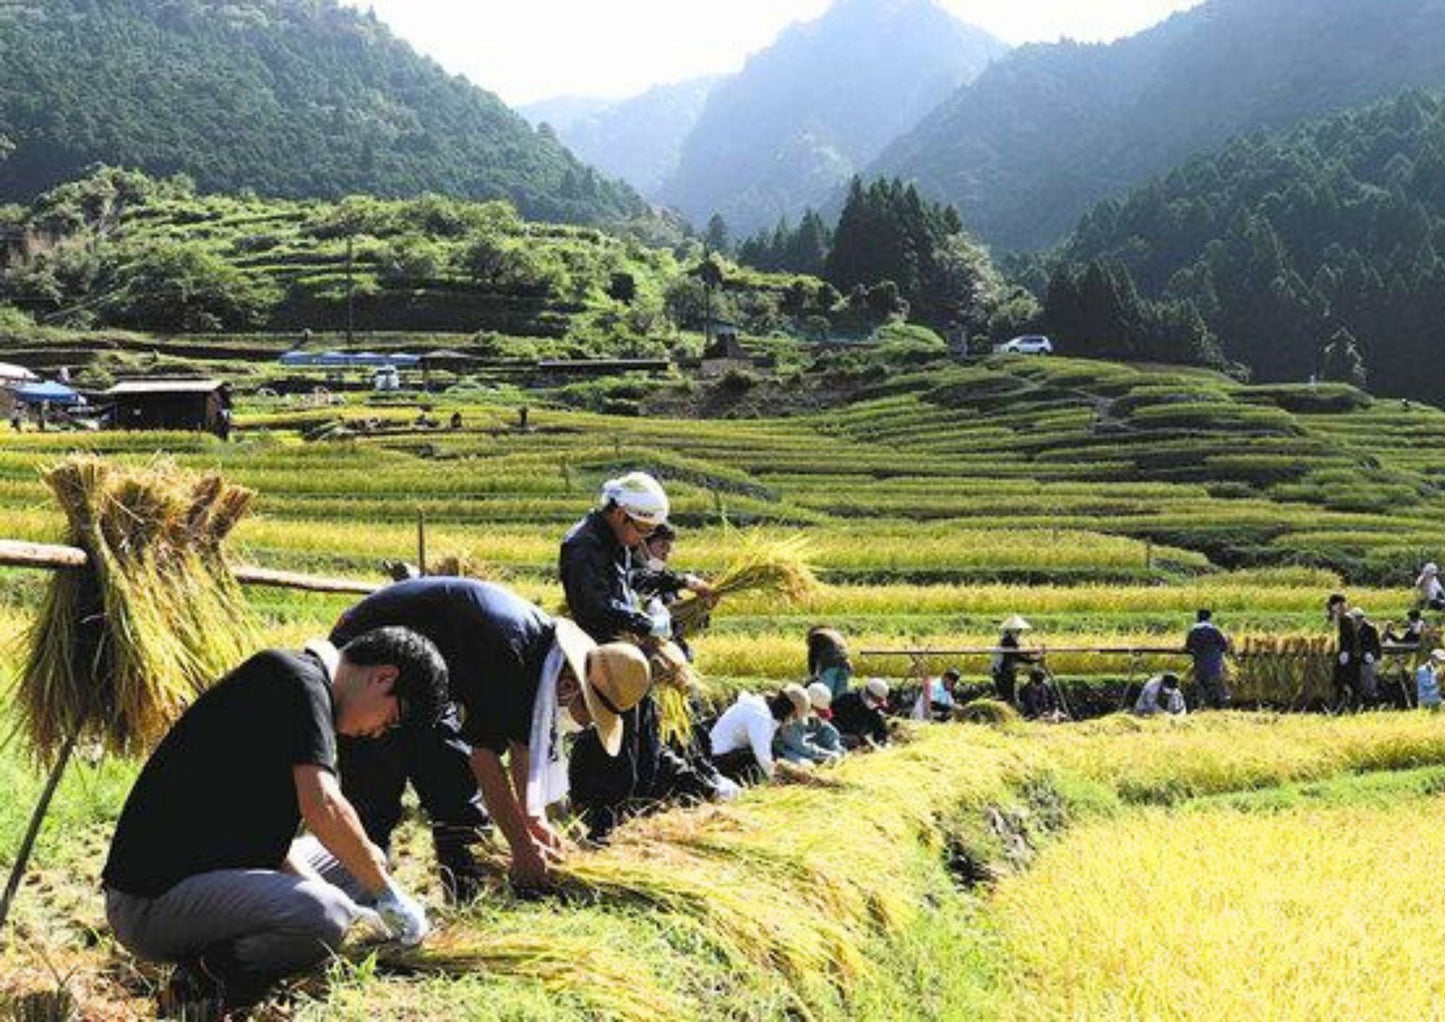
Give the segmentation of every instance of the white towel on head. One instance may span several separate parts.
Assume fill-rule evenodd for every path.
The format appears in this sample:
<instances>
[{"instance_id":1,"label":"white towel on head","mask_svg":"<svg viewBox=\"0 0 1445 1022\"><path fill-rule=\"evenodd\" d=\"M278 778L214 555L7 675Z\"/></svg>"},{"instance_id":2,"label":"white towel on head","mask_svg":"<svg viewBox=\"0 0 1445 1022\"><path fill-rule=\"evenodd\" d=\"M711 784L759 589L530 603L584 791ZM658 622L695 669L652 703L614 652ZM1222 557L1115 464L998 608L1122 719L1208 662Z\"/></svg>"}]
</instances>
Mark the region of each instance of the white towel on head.
<instances>
[{"instance_id":1,"label":"white towel on head","mask_svg":"<svg viewBox=\"0 0 1445 1022\"><path fill-rule=\"evenodd\" d=\"M564 798L568 792L568 763L565 748L557 724L558 701L557 696L558 683L565 661L560 645L554 643L544 662L534 704L529 741L529 759L525 798L526 811L530 816L541 817L548 806Z\"/></svg>"}]
</instances>

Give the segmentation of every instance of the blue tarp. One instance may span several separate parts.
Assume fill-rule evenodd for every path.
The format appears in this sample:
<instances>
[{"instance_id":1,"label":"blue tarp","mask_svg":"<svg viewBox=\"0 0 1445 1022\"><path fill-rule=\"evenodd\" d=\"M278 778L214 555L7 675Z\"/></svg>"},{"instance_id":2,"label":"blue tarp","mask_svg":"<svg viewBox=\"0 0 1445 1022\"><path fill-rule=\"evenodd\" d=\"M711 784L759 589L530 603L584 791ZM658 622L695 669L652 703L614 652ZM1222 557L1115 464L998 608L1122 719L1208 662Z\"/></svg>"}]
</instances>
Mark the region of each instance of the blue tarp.
<instances>
[{"instance_id":1,"label":"blue tarp","mask_svg":"<svg viewBox=\"0 0 1445 1022\"><path fill-rule=\"evenodd\" d=\"M374 367L389 365L400 367L414 367L421 362L420 356L408 353L343 352L339 351L313 352L290 351L281 355L279 360L282 364L292 366L315 366L331 368Z\"/></svg>"},{"instance_id":2,"label":"blue tarp","mask_svg":"<svg viewBox=\"0 0 1445 1022\"><path fill-rule=\"evenodd\" d=\"M76 390L52 380L39 383L29 384L16 388L12 391L19 400L32 404L46 402L63 405L85 404L85 400Z\"/></svg>"}]
</instances>

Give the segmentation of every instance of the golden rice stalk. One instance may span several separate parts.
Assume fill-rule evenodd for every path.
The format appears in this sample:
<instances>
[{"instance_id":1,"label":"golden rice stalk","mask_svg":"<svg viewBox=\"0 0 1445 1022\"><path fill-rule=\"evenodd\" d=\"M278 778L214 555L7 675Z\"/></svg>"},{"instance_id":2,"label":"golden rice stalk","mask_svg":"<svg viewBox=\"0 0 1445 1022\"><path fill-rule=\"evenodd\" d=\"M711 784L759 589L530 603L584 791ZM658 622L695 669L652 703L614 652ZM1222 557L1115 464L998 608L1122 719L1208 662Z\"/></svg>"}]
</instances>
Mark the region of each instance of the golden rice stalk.
<instances>
[{"instance_id":1,"label":"golden rice stalk","mask_svg":"<svg viewBox=\"0 0 1445 1022\"><path fill-rule=\"evenodd\" d=\"M427 565L427 574L453 577L470 578L482 580L496 580L499 574L483 561L469 551L462 550L446 553Z\"/></svg>"},{"instance_id":2,"label":"golden rice stalk","mask_svg":"<svg viewBox=\"0 0 1445 1022\"><path fill-rule=\"evenodd\" d=\"M1299 706L1328 702L1333 696L1334 639L1327 636L1295 637L1249 637L1245 639L1238 660L1238 670L1232 682L1236 699L1282 706Z\"/></svg>"},{"instance_id":3,"label":"golden rice stalk","mask_svg":"<svg viewBox=\"0 0 1445 1022\"><path fill-rule=\"evenodd\" d=\"M590 1004L601 1016L632 1022L647 1022L659 1018L684 1018L688 1012L679 998L656 982L649 971L628 960L609 947L599 947L584 937L564 938L554 933L538 936L511 933L497 934L452 928L433 935L420 947L409 949L387 946L376 952L381 963L404 969L462 977L478 973L533 979L554 994L575 996Z\"/></svg>"},{"instance_id":4,"label":"golden rice stalk","mask_svg":"<svg viewBox=\"0 0 1445 1022\"><path fill-rule=\"evenodd\" d=\"M772 590L786 603L796 603L817 592L818 581L806 558L808 545L806 537L796 536L781 540L771 540L754 533L742 540L737 553L721 574L710 582L714 598L749 590ZM684 635L694 634L704 627L711 609L711 601L692 598L680 601L671 608L673 620Z\"/></svg>"},{"instance_id":5,"label":"golden rice stalk","mask_svg":"<svg viewBox=\"0 0 1445 1022\"><path fill-rule=\"evenodd\" d=\"M123 755L143 751L159 738L201 689L242 659L257 641L240 590L225 563L220 544L251 503L252 492L225 483L219 476L196 477L161 459L139 467L123 467L94 456L77 456L49 468L44 475L67 519L65 541L88 552L86 569L54 572L40 614L30 631L27 663L15 691L21 726L35 755L48 760L72 733L98 739L107 751Z\"/></svg>"},{"instance_id":6,"label":"golden rice stalk","mask_svg":"<svg viewBox=\"0 0 1445 1022\"><path fill-rule=\"evenodd\" d=\"M686 690L671 686L659 686L653 690L659 717L659 731L664 741L674 745L684 745L691 736L693 723L690 697Z\"/></svg>"}]
</instances>

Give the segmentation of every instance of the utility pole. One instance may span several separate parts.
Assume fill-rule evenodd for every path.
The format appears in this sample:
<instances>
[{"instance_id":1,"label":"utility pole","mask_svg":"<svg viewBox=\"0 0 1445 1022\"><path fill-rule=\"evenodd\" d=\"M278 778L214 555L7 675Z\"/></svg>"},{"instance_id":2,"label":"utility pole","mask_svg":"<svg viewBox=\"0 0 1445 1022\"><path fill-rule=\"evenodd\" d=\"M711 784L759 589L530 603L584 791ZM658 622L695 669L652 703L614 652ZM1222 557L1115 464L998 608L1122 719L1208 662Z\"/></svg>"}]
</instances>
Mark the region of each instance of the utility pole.
<instances>
[{"instance_id":1,"label":"utility pole","mask_svg":"<svg viewBox=\"0 0 1445 1022\"><path fill-rule=\"evenodd\" d=\"M704 353L711 347L712 339L711 292L712 288L711 269L711 251L705 244L701 273L704 289Z\"/></svg>"},{"instance_id":2,"label":"utility pole","mask_svg":"<svg viewBox=\"0 0 1445 1022\"><path fill-rule=\"evenodd\" d=\"M354 235L349 234L347 238L346 257L346 277L347 311L346 340L347 348L351 350L354 346L354 290L353 267L353 251Z\"/></svg>"}]
</instances>

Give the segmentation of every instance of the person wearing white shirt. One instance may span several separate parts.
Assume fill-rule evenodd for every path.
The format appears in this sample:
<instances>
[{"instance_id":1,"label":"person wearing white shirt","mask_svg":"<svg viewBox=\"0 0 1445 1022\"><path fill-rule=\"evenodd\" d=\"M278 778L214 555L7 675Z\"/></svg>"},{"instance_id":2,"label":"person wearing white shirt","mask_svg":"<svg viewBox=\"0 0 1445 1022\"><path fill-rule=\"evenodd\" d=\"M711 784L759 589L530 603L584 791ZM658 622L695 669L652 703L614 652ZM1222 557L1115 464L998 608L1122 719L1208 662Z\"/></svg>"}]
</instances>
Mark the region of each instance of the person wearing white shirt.
<instances>
[{"instance_id":1,"label":"person wearing white shirt","mask_svg":"<svg viewBox=\"0 0 1445 1022\"><path fill-rule=\"evenodd\" d=\"M1415 583L1418 603L1420 607L1438 610L1445 609L1445 586L1440 582L1438 566L1432 562L1424 565Z\"/></svg>"},{"instance_id":2,"label":"person wearing white shirt","mask_svg":"<svg viewBox=\"0 0 1445 1022\"><path fill-rule=\"evenodd\" d=\"M719 718L710 731L710 750L718 770L725 776L742 783L773 777L776 770L772 749L774 736L781 725L808 716L810 701L807 691L797 684L790 684L768 697L752 693L741 693L733 704Z\"/></svg>"},{"instance_id":3,"label":"person wearing white shirt","mask_svg":"<svg viewBox=\"0 0 1445 1022\"><path fill-rule=\"evenodd\" d=\"M1187 711L1178 676L1170 671L1150 679L1144 686L1134 706L1133 713L1139 716L1153 716L1163 714L1174 716L1184 716Z\"/></svg>"}]
</instances>

